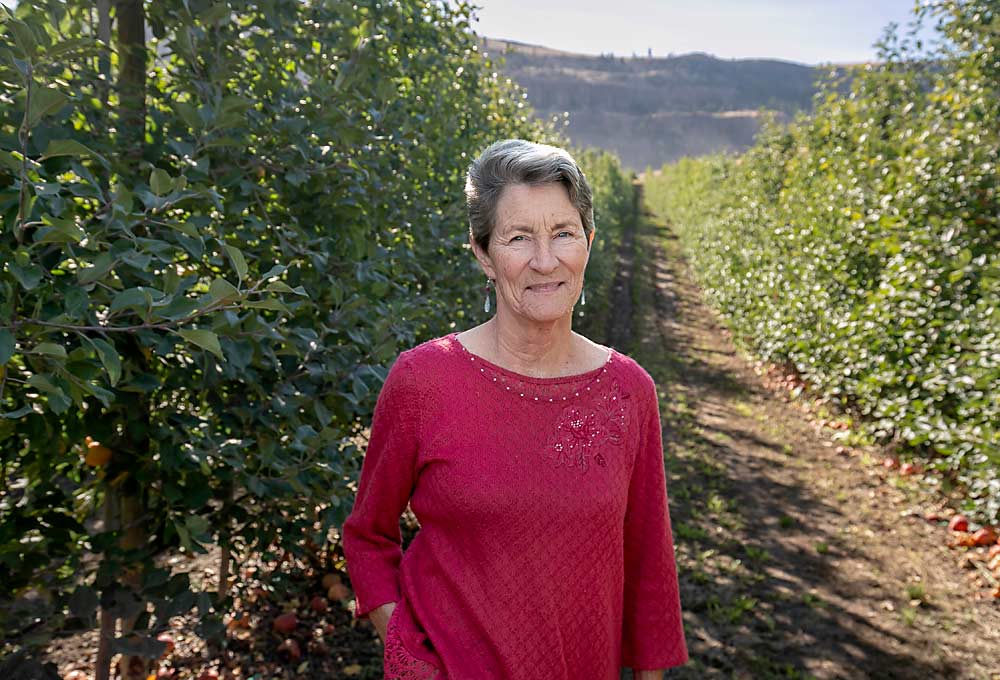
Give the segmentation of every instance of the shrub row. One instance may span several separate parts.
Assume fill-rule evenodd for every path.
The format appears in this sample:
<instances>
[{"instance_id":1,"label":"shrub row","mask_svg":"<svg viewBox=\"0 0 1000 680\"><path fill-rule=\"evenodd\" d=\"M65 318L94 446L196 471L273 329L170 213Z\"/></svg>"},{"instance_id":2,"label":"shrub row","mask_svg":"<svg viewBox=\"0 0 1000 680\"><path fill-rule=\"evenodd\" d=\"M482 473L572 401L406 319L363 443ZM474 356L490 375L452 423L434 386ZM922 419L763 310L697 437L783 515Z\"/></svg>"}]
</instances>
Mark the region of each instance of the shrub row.
<instances>
[{"instance_id":1,"label":"shrub row","mask_svg":"<svg viewBox=\"0 0 1000 680\"><path fill-rule=\"evenodd\" d=\"M0 619L6 645L44 644L47 633L71 622L113 633L116 617L126 622L109 651L155 657L162 650L152 637L174 616L197 607L205 635L220 632L232 555L302 553L307 545L327 546L350 509L366 427L382 380L399 349L482 319L482 277L467 245L463 190L464 172L473 155L495 139L515 136L559 143L554 127L531 119L524 93L480 53L467 4L417 0L358 3L336 0L159 0L154 3L95 3L78 0L23 0L3 18L0 52L0 476ZM156 562L169 551L203 552L213 544L224 548L216 598ZM599 188L598 216L613 215L621 169L604 154L585 154L584 166ZM615 220L601 222L595 247L615 242ZM29 589L38 594L27 609L9 605Z\"/></svg>"},{"instance_id":2,"label":"shrub row","mask_svg":"<svg viewBox=\"0 0 1000 680\"><path fill-rule=\"evenodd\" d=\"M854 70L844 95L832 80L822 85L812 114L800 116L787 127L765 126L754 147L741 156L688 159L646 175L651 206L676 224L696 273L710 298L745 342L768 361L792 364L815 389L862 417L869 431L881 441L898 440L913 457L944 473L936 479L964 486L968 507L984 521L1000 521L1000 198L997 193L1000 150L1000 41L994 27L1000 19L995 2L944 0L918 8L915 22L935 21L941 43L933 52L919 51L919 44L890 30L880 44L881 62Z\"/></svg>"}]
</instances>

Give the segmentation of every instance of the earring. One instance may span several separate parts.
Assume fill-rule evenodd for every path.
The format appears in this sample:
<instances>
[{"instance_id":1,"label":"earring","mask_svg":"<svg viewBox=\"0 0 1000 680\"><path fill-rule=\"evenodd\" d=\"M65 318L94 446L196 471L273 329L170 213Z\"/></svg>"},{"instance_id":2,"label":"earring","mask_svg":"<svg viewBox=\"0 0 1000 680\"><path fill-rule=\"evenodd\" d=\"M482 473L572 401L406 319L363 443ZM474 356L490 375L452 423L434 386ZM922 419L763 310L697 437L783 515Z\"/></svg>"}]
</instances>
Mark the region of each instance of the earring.
<instances>
[{"instance_id":1,"label":"earring","mask_svg":"<svg viewBox=\"0 0 1000 680\"><path fill-rule=\"evenodd\" d=\"M485 290L485 295L484 312L488 314L490 311L491 306L490 303L490 287L491 279L487 277L486 281Z\"/></svg>"},{"instance_id":2,"label":"earring","mask_svg":"<svg viewBox=\"0 0 1000 680\"><path fill-rule=\"evenodd\" d=\"M581 287L581 292L580 303L583 307L586 303L585 291L585 287Z\"/></svg>"}]
</instances>

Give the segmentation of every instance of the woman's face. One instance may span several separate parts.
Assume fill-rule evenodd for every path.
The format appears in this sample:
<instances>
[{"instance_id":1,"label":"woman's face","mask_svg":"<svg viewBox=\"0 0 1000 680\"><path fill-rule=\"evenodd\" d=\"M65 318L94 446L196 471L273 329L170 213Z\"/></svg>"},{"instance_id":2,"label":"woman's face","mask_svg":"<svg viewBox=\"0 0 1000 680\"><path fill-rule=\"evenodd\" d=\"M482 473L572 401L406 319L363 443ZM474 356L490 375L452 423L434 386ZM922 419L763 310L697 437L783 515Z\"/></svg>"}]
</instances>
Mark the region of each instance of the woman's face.
<instances>
[{"instance_id":1,"label":"woman's face","mask_svg":"<svg viewBox=\"0 0 1000 680\"><path fill-rule=\"evenodd\" d=\"M535 322L552 322L570 314L581 292L584 272L589 258L589 244L579 213L570 201L566 188L560 182L540 185L517 184L506 187L500 195L488 254L473 246L487 276L496 280L498 313L511 313Z\"/></svg>"}]
</instances>

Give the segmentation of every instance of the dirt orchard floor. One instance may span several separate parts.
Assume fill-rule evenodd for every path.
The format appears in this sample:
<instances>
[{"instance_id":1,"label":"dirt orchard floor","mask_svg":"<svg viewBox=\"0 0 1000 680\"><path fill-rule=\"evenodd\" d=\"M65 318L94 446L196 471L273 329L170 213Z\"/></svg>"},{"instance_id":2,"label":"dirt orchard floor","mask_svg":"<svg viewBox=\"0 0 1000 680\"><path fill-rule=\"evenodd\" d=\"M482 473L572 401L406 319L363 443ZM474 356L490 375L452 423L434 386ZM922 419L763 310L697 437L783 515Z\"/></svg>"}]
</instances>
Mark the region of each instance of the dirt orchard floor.
<instances>
[{"instance_id":1,"label":"dirt orchard floor","mask_svg":"<svg viewBox=\"0 0 1000 680\"><path fill-rule=\"evenodd\" d=\"M737 350L719 318L706 306L685 261L677 236L667 226L645 219L636 235L632 319L621 319L634 330L627 350L652 374L660 389L672 520L682 588L682 604L691 660L687 666L667 672L670 678L734 677L739 678L1000 678L1000 604L974 585L958 565L962 555L943 546L947 530L922 518L933 498L914 478L902 478L880 466L882 451L843 446L836 438L841 430L817 426L800 399L767 385L749 357Z\"/></svg>"}]
</instances>

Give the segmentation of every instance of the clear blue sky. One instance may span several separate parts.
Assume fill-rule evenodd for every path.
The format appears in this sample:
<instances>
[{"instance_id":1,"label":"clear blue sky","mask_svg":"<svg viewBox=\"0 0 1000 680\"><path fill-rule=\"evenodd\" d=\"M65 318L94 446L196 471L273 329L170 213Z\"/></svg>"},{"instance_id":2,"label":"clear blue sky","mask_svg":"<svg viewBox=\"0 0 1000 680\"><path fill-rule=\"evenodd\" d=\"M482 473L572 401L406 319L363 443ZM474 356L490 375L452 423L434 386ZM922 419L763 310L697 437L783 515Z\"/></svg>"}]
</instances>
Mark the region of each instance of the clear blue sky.
<instances>
[{"instance_id":1,"label":"clear blue sky","mask_svg":"<svg viewBox=\"0 0 1000 680\"><path fill-rule=\"evenodd\" d=\"M773 58L810 64L871 61L877 56L872 44L881 37L884 27L895 21L904 29L912 17L915 0L471 0L478 6L475 32L488 37L509 39L585 54L613 53L617 56L645 55L650 47L656 57L693 52L707 52L723 58ZM927 29L921 35L925 38L933 34Z\"/></svg>"}]
</instances>

